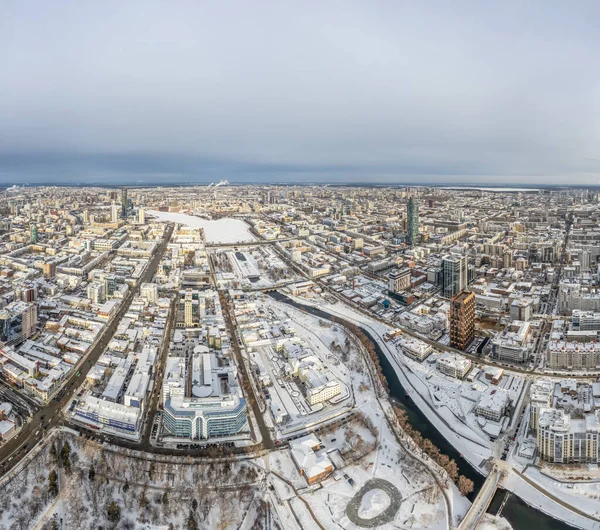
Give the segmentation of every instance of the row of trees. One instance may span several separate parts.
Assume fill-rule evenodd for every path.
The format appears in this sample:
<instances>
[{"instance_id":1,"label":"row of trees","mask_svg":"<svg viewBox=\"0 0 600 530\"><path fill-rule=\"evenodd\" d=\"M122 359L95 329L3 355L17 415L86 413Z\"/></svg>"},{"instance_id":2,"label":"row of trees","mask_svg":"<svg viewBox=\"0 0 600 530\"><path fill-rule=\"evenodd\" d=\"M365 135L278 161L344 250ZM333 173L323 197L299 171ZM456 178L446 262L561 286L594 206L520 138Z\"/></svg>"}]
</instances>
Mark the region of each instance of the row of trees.
<instances>
[{"instance_id":1,"label":"row of trees","mask_svg":"<svg viewBox=\"0 0 600 530\"><path fill-rule=\"evenodd\" d=\"M421 454L425 454L445 470L448 478L456 484L461 494L465 496L472 492L474 488L473 482L463 475L459 474L458 466L455 461L444 454L429 439L425 438L410 424L406 412L397 405L394 409L397 425L410 437ZM389 386L386 378L383 372L378 355L373 343L359 327L354 324L333 317L334 321L344 326L353 334L357 337L368 354L374 366L380 385L380 395L384 394L389 396Z\"/></svg>"},{"instance_id":2,"label":"row of trees","mask_svg":"<svg viewBox=\"0 0 600 530\"><path fill-rule=\"evenodd\" d=\"M459 475L459 470L455 461L442 453L436 445L430 440L426 438L410 424L407 414L402 408L395 406L394 410L398 425L412 440L416 448L422 455L426 455L444 469L449 480L454 481L463 496L467 495L473 491L474 485L472 481L463 475Z\"/></svg>"}]
</instances>

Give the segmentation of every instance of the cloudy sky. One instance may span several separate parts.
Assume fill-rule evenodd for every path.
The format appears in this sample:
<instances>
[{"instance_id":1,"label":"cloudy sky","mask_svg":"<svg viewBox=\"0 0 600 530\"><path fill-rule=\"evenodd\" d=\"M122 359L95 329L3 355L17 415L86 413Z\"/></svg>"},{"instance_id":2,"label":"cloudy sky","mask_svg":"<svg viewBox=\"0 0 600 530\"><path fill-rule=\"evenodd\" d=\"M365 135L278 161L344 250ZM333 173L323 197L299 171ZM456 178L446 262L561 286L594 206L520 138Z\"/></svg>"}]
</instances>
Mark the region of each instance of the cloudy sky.
<instances>
[{"instance_id":1,"label":"cloudy sky","mask_svg":"<svg viewBox=\"0 0 600 530\"><path fill-rule=\"evenodd\" d=\"M87 1L6 1L0 2L0 182L200 182L226 178L232 181L344 182L543 183L600 184L600 31L599 2L516 2L289 1Z\"/></svg>"}]
</instances>

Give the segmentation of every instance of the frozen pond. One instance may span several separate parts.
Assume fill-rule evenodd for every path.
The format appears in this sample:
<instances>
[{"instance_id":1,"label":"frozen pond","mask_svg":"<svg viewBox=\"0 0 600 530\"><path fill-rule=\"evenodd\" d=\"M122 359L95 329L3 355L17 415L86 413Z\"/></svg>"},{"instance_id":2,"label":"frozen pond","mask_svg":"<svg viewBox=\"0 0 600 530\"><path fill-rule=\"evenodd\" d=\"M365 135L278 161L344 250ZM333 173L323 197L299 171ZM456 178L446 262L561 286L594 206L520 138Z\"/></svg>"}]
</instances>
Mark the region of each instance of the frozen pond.
<instances>
[{"instance_id":1,"label":"frozen pond","mask_svg":"<svg viewBox=\"0 0 600 530\"><path fill-rule=\"evenodd\" d=\"M226 244L233 243L250 242L256 239L249 231L249 227L246 223L239 219L227 218L216 220L208 220L185 214L179 213L148 210L146 213L155 217L161 221L168 221L183 224L190 226L198 226L203 228L205 232L205 238L207 243L219 243Z\"/></svg>"}]
</instances>

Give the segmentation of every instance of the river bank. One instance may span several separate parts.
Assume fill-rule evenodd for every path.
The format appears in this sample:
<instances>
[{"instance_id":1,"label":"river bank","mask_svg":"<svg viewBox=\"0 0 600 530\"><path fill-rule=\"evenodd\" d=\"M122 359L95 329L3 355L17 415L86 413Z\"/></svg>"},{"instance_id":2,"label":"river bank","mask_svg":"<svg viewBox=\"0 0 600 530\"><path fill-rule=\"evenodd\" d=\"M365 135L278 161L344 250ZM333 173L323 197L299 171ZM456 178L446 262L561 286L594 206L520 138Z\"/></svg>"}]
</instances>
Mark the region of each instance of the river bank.
<instances>
[{"instance_id":1,"label":"river bank","mask_svg":"<svg viewBox=\"0 0 600 530\"><path fill-rule=\"evenodd\" d=\"M406 411L412 426L438 446L441 451L456 461L460 473L473 480L476 489L468 496L471 500L475 498L485 479L484 475L485 469L475 466L465 458L448 440L448 432L437 422L431 421L431 415L424 414L425 404L415 402L422 399L416 392L406 391L410 386L405 375L395 361L390 360L381 347L378 340L374 336L375 332L362 318L355 324L359 325L372 342L378 354L383 371L388 381L391 398ZM535 520L534 528L546 530L565 530L573 527L549 515L531 506L516 495L511 495L504 506L502 514L516 530L529 530ZM332 317L347 318L347 315L330 313L319 308L299 302L280 293L269 293L276 299L330 321ZM566 519L566 511L557 507L556 511L561 513ZM537 499L533 495L529 495L531 502L535 503ZM499 491L498 495L504 496L504 491ZM589 527L582 524L577 524L578 527Z\"/></svg>"}]
</instances>

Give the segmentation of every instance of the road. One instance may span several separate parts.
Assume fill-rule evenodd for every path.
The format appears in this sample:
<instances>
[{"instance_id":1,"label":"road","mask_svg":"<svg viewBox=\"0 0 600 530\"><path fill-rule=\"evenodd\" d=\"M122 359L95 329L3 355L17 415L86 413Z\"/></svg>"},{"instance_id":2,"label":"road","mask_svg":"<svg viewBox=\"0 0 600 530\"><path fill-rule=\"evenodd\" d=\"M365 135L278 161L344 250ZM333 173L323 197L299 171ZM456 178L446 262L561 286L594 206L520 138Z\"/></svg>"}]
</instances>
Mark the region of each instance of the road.
<instances>
[{"instance_id":1,"label":"road","mask_svg":"<svg viewBox=\"0 0 600 530\"><path fill-rule=\"evenodd\" d=\"M135 287L131 289L119 307L118 312L102 332L99 339L84 358L79 366L74 367L58 395L61 399L52 401L35 412L31 418L22 428L19 433L0 448L0 471L3 475L22 458L45 434L48 429L57 425L60 421L60 415L62 408L73 399L77 390L85 380L88 372L101 355L112 338L123 316L128 309L140 285L151 280L155 273L173 230L173 225L168 225L163 241L159 246L145 273L138 281ZM80 376L75 375L79 371Z\"/></svg>"},{"instance_id":2,"label":"road","mask_svg":"<svg viewBox=\"0 0 600 530\"><path fill-rule=\"evenodd\" d=\"M251 379L252 375L248 373L247 367L239 347L232 317L230 311L228 302L223 295L221 301L222 309L231 339L231 343L237 360L237 365L241 371L242 379L249 383L245 386L254 393L256 392L252 384ZM246 401L252 406L253 413L261 434L263 446L267 449L271 449L275 448L270 431L259 408L258 401L260 397L255 395L255 399ZM251 422L250 417L247 422Z\"/></svg>"},{"instance_id":3,"label":"road","mask_svg":"<svg viewBox=\"0 0 600 530\"><path fill-rule=\"evenodd\" d=\"M177 299L174 295L171 305L169 316L163 339L162 347L157 366L161 367L156 372L151 398L147 401L146 416L146 423L141 442L144 446L150 443L151 430L153 425L156 412L159 404L165 367L169 349L172 326L176 317Z\"/></svg>"},{"instance_id":4,"label":"road","mask_svg":"<svg viewBox=\"0 0 600 530\"><path fill-rule=\"evenodd\" d=\"M478 526L486 512L498 488L502 474L498 467L494 467L488 476L468 511L458 527L459 530L474 530Z\"/></svg>"}]
</instances>

